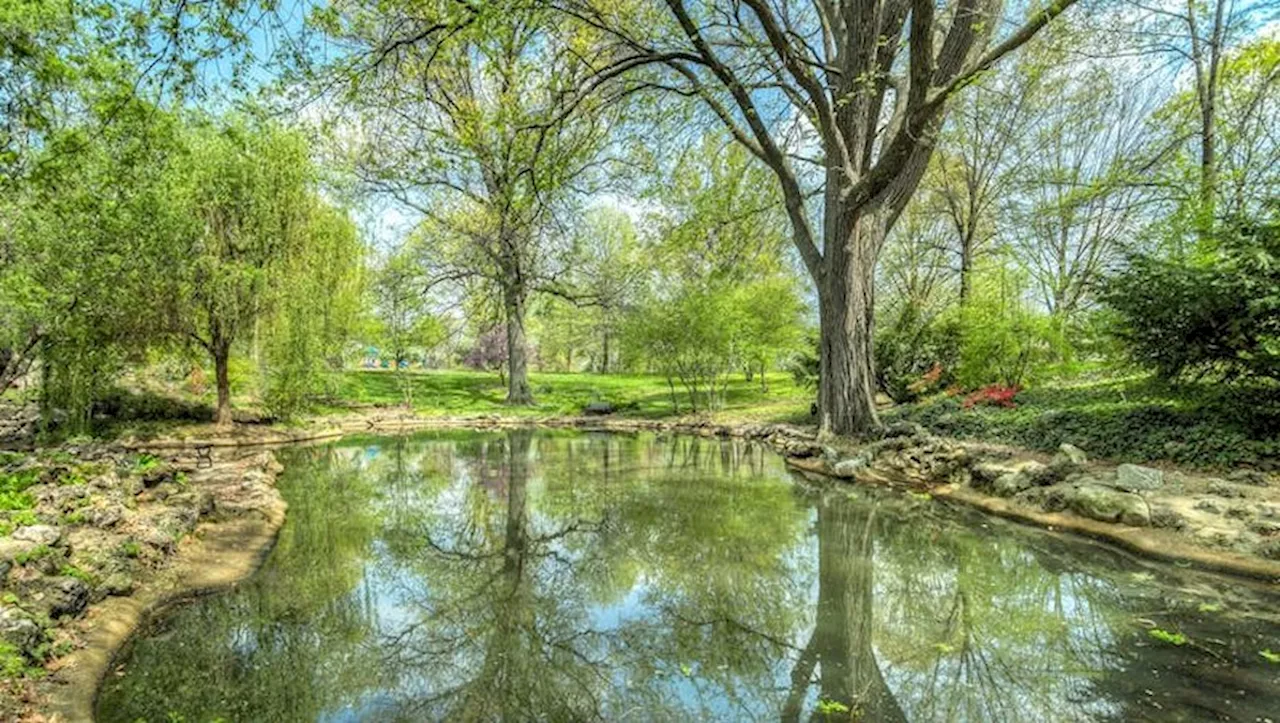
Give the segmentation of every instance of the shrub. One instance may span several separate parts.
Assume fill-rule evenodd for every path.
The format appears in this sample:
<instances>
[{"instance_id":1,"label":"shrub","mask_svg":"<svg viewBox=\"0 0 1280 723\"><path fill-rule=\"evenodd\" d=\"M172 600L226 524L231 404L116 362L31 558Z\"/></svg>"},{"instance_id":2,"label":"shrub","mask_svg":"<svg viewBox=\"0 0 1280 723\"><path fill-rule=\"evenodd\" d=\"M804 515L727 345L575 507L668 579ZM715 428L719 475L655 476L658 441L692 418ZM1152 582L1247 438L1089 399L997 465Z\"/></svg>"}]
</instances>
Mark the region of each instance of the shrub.
<instances>
[{"instance_id":1,"label":"shrub","mask_svg":"<svg viewBox=\"0 0 1280 723\"><path fill-rule=\"evenodd\" d=\"M1149 255L1132 256L1126 269L1105 280L1101 299L1116 315L1113 331L1134 361L1169 379L1185 373L1219 373L1228 377L1251 375L1280 380L1280 222L1261 223L1235 222L1222 227L1209 247L1188 258L1167 259Z\"/></svg>"},{"instance_id":2,"label":"shrub","mask_svg":"<svg viewBox=\"0 0 1280 723\"><path fill-rule=\"evenodd\" d=\"M875 339L876 376L879 388L897 403L911 401L926 393L946 386L954 380L955 369L960 353L960 329L956 316L930 317L916 304L904 303L898 311L891 316L889 323L878 328Z\"/></svg>"},{"instance_id":3,"label":"shrub","mask_svg":"<svg viewBox=\"0 0 1280 723\"><path fill-rule=\"evenodd\" d=\"M967 409L980 405L998 406L1008 408L1015 408L1014 397L1021 391L1021 387L1014 385L991 384L981 388L966 396L962 403L962 408Z\"/></svg>"}]
</instances>

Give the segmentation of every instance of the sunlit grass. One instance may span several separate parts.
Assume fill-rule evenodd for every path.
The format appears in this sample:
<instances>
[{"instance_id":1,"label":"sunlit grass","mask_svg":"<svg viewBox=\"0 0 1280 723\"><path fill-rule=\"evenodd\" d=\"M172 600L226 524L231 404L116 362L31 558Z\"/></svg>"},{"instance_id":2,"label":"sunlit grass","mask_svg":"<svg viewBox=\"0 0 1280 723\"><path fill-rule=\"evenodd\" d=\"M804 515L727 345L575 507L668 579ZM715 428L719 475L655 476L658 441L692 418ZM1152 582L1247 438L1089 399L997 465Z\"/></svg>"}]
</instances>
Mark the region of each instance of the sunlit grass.
<instances>
[{"instance_id":1,"label":"sunlit grass","mask_svg":"<svg viewBox=\"0 0 1280 723\"><path fill-rule=\"evenodd\" d=\"M520 416L579 415L590 402L609 402L621 416L644 418L663 418L677 414L665 377L639 374L532 373L529 377L535 400L534 406L510 406L505 403L506 389L499 375L472 371L409 371L398 374L381 369L344 372L339 394L346 403L394 406L404 402L403 385L408 385L415 413L443 416L489 414ZM759 378L749 382L738 374L729 380L722 406L710 414L711 418L771 421L804 421L808 415L811 394L796 386L790 375L778 373L768 375L768 392L761 389ZM686 392L677 383L676 394L680 415L691 413ZM342 411L340 405L325 411Z\"/></svg>"}]
</instances>

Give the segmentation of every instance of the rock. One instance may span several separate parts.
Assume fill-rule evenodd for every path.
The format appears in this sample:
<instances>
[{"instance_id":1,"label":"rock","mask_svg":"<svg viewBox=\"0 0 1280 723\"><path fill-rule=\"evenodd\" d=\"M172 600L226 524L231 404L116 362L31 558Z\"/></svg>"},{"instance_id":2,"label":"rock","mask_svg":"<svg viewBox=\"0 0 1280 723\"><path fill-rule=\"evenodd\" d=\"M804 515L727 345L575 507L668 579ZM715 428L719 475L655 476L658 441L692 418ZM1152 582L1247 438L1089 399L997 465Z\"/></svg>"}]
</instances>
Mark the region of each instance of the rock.
<instances>
[{"instance_id":1,"label":"rock","mask_svg":"<svg viewBox=\"0 0 1280 723\"><path fill-rule=\"evenodd\" d=\"M174 550L176 542L173 535L157 528L151 527L139 533L137 536L140 541L146 544L156 548L167 554Z\"/></svg>"},{"instance_id":2,"label":"rock","mask_svg":"<svg viewBox=\"0 0 1280 723\"><path fill-rule=\"evenodd\" d=\"M1248 529L1265 537L1276 536L1280 536L1280 522L1276 522L1271 520L1256 520L1248 524Z\"/></svg>"},{"instance_id":3,"label":"rock","mask_svg":"<svg viewBox=\"0 0 1280 723\"><path fill-rule=\"evenodd\" d=\"M1256 548L1258 555L1269 559L1280 560L1280 538L1274 537L1263 540Z\"/></svg>"},{"instance_id":4,"label":"rock","mask_svg":"<svg viewBox=\"0 0 1280 723\"><path fill-rule=\"evenodd\" d=\"M32 525L17 529L12 533L11 538L16 541L30 542L37 546L41 545L49 547L56 545L61 538L61 531L56 527L49 525Z\"/></svg>"},{"instance_id":5,"label":"rock","mask_svg":"<svg viewBox=\"0 0 1280 723\"><path fill-rule=\"evenodd\" d=\"M1029 474L1024 471L1018 471L1005 474L1000 477L993 483L992 492L997 495L1003 497L1010 497L1033 486L1033 482Z\"/></svg>"},{"instance_id":6,"label":"rock","mask_svg":"<svg viewBox=\"0 0 1280 723\"><path fill-rule=\"evenodd\" d=\"M833 476L844 478L851 478L864 471L869 467L868 460L864 457L859 456L840 460L831 466L831 472Z\"/></svg>"},{"instance_id":7,"label":"rock","mask_svg":"<svg viewBox=\"0 0 1280 723\"><path fill-rule=\"evenodd\" d=\"M927 433L923 426L917 423L906 421L900 421L889 424L883 429L883 438L912 437L924 437Z\"/></svg>"},{"instance_id":8,"label":"rock","mask_svg":"<svg viewBox=\"0 0 1280 723\"><path fill-rule=\"evenodd\" d=\"M1116 478L1113 484L1116 488L1131 492L1156 490L1164 485L1164 476L1160 470L1132 464L1123 464L1116 467Z\"/></svg>"},{"instance_id":9,"label":"rock","mask_svg":"<svg viewBox=\"0 0 1280 723\"><path fill-rule=\"evenodd\" d=\"M1030 475L1031 482L1036 485L1043 486L1053 485L1063 481L1081 471L1081 465L1056 455L1048 466L1040 465L1033 469Z\"/></svg>"},{"instance_id":10,"label":"rock","mask_svg":"<svg viewBox=\"0 0 1280 723\"><path fill-rule=\"evenodd\" d=\"M102 580L98 587L98 592L107 596L115 596L128 595L134 588L134 582L131 576L125 572L117 572L109 575Z\"/></svg>"},{"instance_id":11,"label":"rock","mask_svg":"<svg viewBox=\"0 0 1280 723\"><path fill-rule=\"evenodd\" d=\"M1255 514L1253 509L1246 505L1235 504L1228 507L1225 511L1225 516L1229 518L1244 520L1251 519Z\"/></svg>"},{"instance_id":12,"label":"rock","mask_svg":"<svg viewBox=\"0 0 1280 723\"><path fill-rule=\"evenodd\" d=\"M1077 487L1070 500L1070 507L1077 513L1088 518L1108 522L1120 522L1124 524L1136 526L1147 526L1151 523L1149 506L1142 497L1100 485L1085 484Z\"/></svg>"},{"instance_id":13,"label":"rock","mask_svg":"<svg viewBox=\"0 0 1280 723\"><path fill-rule=\"evenodd\" d=\"M96 527L103 528L110 528L116 526L123 519L124 509L119 505L108 505L103 507L95 508L88 513L87 518L90 524Z\"/></svg>"},{"instance_id":14,"label":"rock","mask_svg":"<svg viewBox=\"0 0 1280 723\"><path fill-rule=\"evenodd\" d=\"M78 616L88 604L90 592L88 585L84 581L74 577L64 576L52 579L46 592L48 607L48 613L51 618L63 616Z\"/></svg>"},{"instance_id":15,"label":"rock","mask_svg":"<svg viewBox=\"0 0 1280 723\"><path fill-rule=\"evenodd\" d=\"M1210 494L1220 497L1227 498L1242 498L1246 497L1244 491L1233 485L1222 480L1214 479L1208 481L1207 491Z\"/></svg>"},{"instance_id":16,"label":"rock","mask_svg":"<svg viewBox=\"0 0 1280 723\"><path fill-rule=\"evenodd\" d=\"M1067 507L1069 496L1075 489L1069 485L1053 485L1042 487L1032 487L1014 496L1018 501L1035 506L1051 512L1061 511Z\"/></svg>"},{"instance_id":17,"label":"rock","mask_svg":"<svg viewBox=\"0 0 1280 723\"><path fill-rule=\"evenodd\" d=\"M612 415L615 411L613 404L605 401L593 401L585 405L582 412L587 415Z\"/></svg>"},{"instance_id":18,"label":"rock","mask_svg":"<svg viewBox=\"0 0 1280 723\"><path fill-rule=\"evenodd\" d=\"M12 561L21 556L28 554L40 546L36 543L29 541L16 540L10 537L0 539L0 560L8 561Z\"/></svg>"},{"instance_id":19,"label":"rock","mask_svg":"<svg viewBox=\"0 0 1280 723\"><path fill-rule=\"evenodd\" d=\"M1264 473L1257 470L1247 469L1239 469L1231 472L1226 477L1231 481L1256 486L1267 486L1269 482L1268 476Z\"/></svg>"},{"instance_id":20,"label":"rock","mask_svg":"<svg viewBox=\"0 0 1280 723\"><path fill-rule=\"evenodd\" d=\"M1017 471L1005 465L994 462L986 461L974 463L971 467L971 477L974 486L978 488L988 487L1003 475Z\"/></svg>"},{"instance_id":21,"label":"rock","mask_svg":"<svg viewBox=\"0 0 1280 723\"><path fill-rule=\"evenodd\" d=\"M1170 506L1152 504L1150 507L1150 516L1151 526L1165 529L1182 530L1188 525L1186 518L1176 510Z\"/></svg>"},{"instance_id":22,"label":"rock","mask_svg":"<svg viewBox=\"0 0 1280 723\"><path fill-rule=\"evenodd\" d=\"M1074 465L1081 466L1087 464L1088 460L1086 453L1077 446L1067 443L1063 443L1059 448L1053 459L1054 462L1066 462Z\"/></svg>"},{"instance_id":23,"label":"rock","mask_svg":"<svg viewBox=\"0 0 1280 723\"><path fill-rule=\"evenodd\" d=\"M1207 512L1214 514L1221 514L1222 510L1217 503L1208 499L1201 499L1194 504L1194 509Z\"/></svg>"},{"instance_id":24,"label":"rock","mask_svg":"<svg viewBox=\"0 0 1280 723\"><path fill-rule=\"evenodd\" d=\"M0 608L0 639L16 647L24 654L30 657L33 651L42 645L45 641L46 635L44 630L22 610L14 606L6 605Z\"/></svg>"}]
</instances>

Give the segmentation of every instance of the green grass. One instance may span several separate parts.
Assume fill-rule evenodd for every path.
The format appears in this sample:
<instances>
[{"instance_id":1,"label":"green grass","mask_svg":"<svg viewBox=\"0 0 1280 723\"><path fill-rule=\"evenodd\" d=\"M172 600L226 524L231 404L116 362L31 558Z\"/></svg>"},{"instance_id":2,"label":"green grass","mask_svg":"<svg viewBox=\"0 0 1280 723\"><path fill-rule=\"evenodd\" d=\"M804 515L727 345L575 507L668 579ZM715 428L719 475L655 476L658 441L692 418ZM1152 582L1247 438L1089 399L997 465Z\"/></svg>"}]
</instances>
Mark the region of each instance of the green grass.
<instances>
[{"instance_id":1,"label":"green grass","mask_svg":"<svg viewBox=\"0 0 1280 723\"><path fill-rule=\"evenodd\" d=\"M1274 385L1185 384L1169 385L1144 376L1120 379L1043 385L1017 395L1014 409L985 406L963 409L961 398L938 396L888 411L885 419L916 421L935 432L960 438L1006 443L1050 452L1066 441L1081 447L1092 457L1131 462L1166 462L1207 469L1246 466L1280 470L1280 390Z\"/></svg>"},{"instance_id":2,"label":"green grass","mask_svg":"<svg viewBox=\"0 0 1280 723\"><path fill-rule=\"evenodd\" d=\"M496 374L466 371L403 372L404 382L411 385L414 410L423 414L443 416L464 416L482 414L521 416L576 415L591 401L610 402L622 416L642 418L673 417L674 411L666 381L663 377L637 374L534 373L529 376L536 404L528 407L505 405L506 389ZM788 374L769 374L769 392L761 392L758 378L749 383L739 374L730 378L723 407L709 416L722 420L807 421L810 394L796 386ZM377 370L350 371L343 375L340 392L342 399L354 403L394 406L402 402L401 381L393 372ZM686 394L676 385L681 415L690 413ZM339 406L324 411L343 411Z\"/></svg>"}]
</instances>

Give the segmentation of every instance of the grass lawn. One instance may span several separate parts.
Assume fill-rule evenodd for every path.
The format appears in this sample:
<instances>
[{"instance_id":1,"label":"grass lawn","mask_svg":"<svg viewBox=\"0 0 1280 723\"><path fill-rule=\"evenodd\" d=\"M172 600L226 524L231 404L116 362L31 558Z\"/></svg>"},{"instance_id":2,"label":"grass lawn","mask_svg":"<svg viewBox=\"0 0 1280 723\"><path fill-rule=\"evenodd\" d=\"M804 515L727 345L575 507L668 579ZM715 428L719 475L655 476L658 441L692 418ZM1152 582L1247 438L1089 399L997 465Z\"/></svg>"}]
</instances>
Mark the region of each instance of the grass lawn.
<instances>
[{"instance_id":1,"label":"grass lawn","mask_svg":"<svg viewBox=\"0 0 1280 723\"><path fill-rule=\"evenodd\" d=\"M666 379L660 376L636 374L530 373L530 381L536 404L529 407L504 405L506 387L496 374L470 371L411 371L398 374L384 370L361 370L344 372L340 392L343 399L355 403L394 405L401 403L404 398L400 385L407 382L411 387L414 410L422 414L447 415L469 415L491 413L525 416L576 415L591 401L610 402L622 416L646 418L673 417L674 409ZM811 393L797 387L789 374L776 373L768 375L769 391L762 391L758 378L748 383L739 373L729 380L724 407L708 416L716 420L808 421ZM690 413L687 396L677 384L680 414Z\"/></svg>"},{"instance_id":2,"label":"grass lawn","mask_svg":"<svg viewBox=\"0 0 1280 723\"><path fill-rule=\"evenodd\" d=\"M960 398L940 396L888 410L886 420L913 420L942 435L1007 443L1050 452L1066 441L1079 446L1092 456L1118 461L1149 462L1163 461L1198 468L1224 468L1247 466L1271 470L1280 469L1280 389L1275 385L1180 384L1172 386L1141 375L1122 379L1041 385L1017 395L1015 409L987 406L964 409Z\"/></svg>"}]
</instances>

